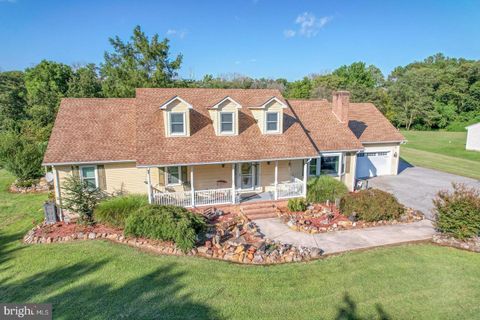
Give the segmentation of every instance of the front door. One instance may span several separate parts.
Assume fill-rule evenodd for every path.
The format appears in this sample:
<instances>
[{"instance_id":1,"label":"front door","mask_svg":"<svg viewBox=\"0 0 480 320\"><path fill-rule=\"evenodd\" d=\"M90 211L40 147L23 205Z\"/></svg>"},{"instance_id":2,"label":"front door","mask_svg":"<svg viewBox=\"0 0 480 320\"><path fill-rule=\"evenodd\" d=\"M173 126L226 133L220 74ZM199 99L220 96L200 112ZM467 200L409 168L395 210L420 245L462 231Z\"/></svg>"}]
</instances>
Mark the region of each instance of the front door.
<instances>
[{"instance_id":1,"label":"front door","mask_svg":"<svg viewBox=\"0 0 480 320\"><path fill-rule=\"evenodd\" d=\"M254 176L253 172L254 166L250 163L241 163L240 166L240 188L243 190L253 189L254 183Z\"/></svg>"}]
</instances>

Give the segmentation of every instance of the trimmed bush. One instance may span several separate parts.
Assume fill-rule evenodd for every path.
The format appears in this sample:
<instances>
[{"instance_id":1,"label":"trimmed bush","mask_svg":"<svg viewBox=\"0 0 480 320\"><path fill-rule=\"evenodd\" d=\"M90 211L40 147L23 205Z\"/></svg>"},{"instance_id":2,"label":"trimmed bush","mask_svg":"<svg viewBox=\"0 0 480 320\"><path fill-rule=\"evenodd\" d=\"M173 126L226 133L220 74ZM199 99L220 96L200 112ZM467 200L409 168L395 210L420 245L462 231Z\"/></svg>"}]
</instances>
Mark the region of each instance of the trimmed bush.
<instances>
[{"instance_id":1,"label":"trimmed bush","mask_svg":"<svg viewBox=\"0 0 480 320\"><path fill-rule=\"evenodd\" d=\"M100 202L94 211L94 217L95 221L109 225L114 227L123 228L125 227L125 221L128 216L135 211L144 206L148 205L147 195L128 195L126 196L121 196L110 198L104 201Z\"/></svg>"},{"instance_id":2,"label":"trimmed bush","mask_svg":"<svg viewBox=\"0 0 480 320\"><path fill-rule=\"evenodd\" d=\"M392 194L378 189L369 189L367 190L362 190L356 193L351 193L344 196L341 200L340 205L340 209L343 215L349 216L355 212L357 219L369 222L398 219L405 211L404 205L403 207Z\"/></svg>"},{"instance_id":3,"label":"trimmed bush","mask_svg":"<svg viewBox=\"0 0 480 320\"><path fill-rule=\"evenodd\" d=\"M302 198L296 198L294 199L289 199L288 203L288 207L289 211L296 212L305 211L307 207L307 205L304 199Z\"/></svg>"},{"instance_id":4,"label":"trimmed bush","mask_svg":"<svg viewBox=\"0 0 480 320\"><path fill-rule=\"evenodd\" d=\"M480 235L480 191L474 188L467 187L463 184L458 184L452 183L453 191L441 191L437 193L436 197L433 201L434 205L434 211L436 218L436 226L439 231L443 233L447 233L461 240Z\"/></svg>"},{"instance_id":5,"label":"trimmed bush","mask_svg":"<svg viewBox=\"0 0 480 320\"><path fill-rule=\"evenodd\" d=\"M205 221L203 217L195 214L181 207L171 206L148 205L141 208L129 215L125 223L125 234L137 237L143 237L167 241L173 241L182 251L187 252L195 246L196 236L204 232L206 227Z\"/></svg>"},{"instance_id":6,"label":"trimmed bush","mask_svg":"<svg viewBox=\"0 0 480 320\"><path fill-rule=\"evenodd\" d=\"M307 185L307 201L313 203L318 203L325 202L328 200L333 201L337 198L341 198L343 196L348 193L348 189L345 184L338 180L330 176L319 176L321 177L312 178L308 180Z\"/></svg>"}]
</instances>

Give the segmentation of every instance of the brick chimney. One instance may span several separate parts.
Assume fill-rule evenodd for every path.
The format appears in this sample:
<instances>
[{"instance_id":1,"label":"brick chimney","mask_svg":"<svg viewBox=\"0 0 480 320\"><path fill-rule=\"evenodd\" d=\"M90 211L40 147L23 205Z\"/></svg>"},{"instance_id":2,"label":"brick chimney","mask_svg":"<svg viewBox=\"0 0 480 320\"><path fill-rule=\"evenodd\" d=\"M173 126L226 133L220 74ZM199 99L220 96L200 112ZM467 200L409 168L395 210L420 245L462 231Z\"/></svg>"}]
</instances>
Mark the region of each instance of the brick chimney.
<instances>
[{"instance_id":1,"label":"brick chimney","mask_svg":"<svg viewBox=\"0 0 480 320\"><path fill-rule=\"evenodd\" d=\"M333 107L332 111L338 118L342 123L348 124L349 105L349 101L350 93L347 91L337 91L333 93L332 102Z\"/></svg>"}]
</instances>

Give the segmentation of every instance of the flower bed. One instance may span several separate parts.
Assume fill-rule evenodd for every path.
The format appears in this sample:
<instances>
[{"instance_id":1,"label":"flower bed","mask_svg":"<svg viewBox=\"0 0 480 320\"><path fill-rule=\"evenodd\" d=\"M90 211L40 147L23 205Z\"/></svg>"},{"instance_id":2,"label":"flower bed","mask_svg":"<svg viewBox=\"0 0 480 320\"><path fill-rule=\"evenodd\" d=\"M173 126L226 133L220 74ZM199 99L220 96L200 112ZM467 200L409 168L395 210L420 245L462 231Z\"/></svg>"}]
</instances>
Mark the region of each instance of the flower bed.
<instances>
[{"instance_id":1,"label":"flower bed","mask_svg":"<svg viewBox=\"0 0 480 320\"><path fill-rule=\"evenodd\" d=\"M27 233L24 238L25 244L68 242L79 240L85 240L104 239L133 246L160 254L181 255L192 255L247 264L272 264L296 261L306 261L318 258L322 255L322 250L315 248L297 247L264 238L257 225L241 214L233 213L214 217L210 222L204 239L199 239L196 247L187 253L183 253L174 243L141 238L125 237L122 229L116 229L97 224L90 227L75 224L59 223L52 225L39 225Z\"/></svg>"},{"instance_id":2,"label":"flower bed","mask_svg":"<svg viewBox=\"0 0 480 320\"><path fill-rule=\"evenodd\" d=\"M309 207L305 212L290 212L287 207L283 207L277 208L277 213L280 219L289 226L292 230L310 233L321 233L334 231L365 228L384 225L392 225L402 223L408 223L423 220L424 216L421 212L411 209L407 209L405 214L401 216L398 220L384 220L373 222L357 221L352 217L347 217L341 214L339 210L334 205L316 204Z\"/></svg>"}]
</instances>

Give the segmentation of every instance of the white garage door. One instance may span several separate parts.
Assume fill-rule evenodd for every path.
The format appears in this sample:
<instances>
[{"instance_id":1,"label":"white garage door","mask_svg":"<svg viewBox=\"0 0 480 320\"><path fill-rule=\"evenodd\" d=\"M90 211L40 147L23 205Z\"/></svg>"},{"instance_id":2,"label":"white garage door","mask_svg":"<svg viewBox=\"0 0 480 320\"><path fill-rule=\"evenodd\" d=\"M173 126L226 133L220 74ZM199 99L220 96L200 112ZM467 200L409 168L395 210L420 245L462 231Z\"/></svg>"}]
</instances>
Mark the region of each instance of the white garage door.
<instances>
[{"instance_id":1,"label":"white garage door","mask_svg":"<svg viewBox=\"0 0 480 320\"><path fill-rule=\"evenodd\" d=\"M389 175L391 172L391 152L387 151L382 151L380 152L369 152L359 153L357 156L357 160L356 177L358 178L375 177L373 176Z\"/></svg>"}]
</instances>

